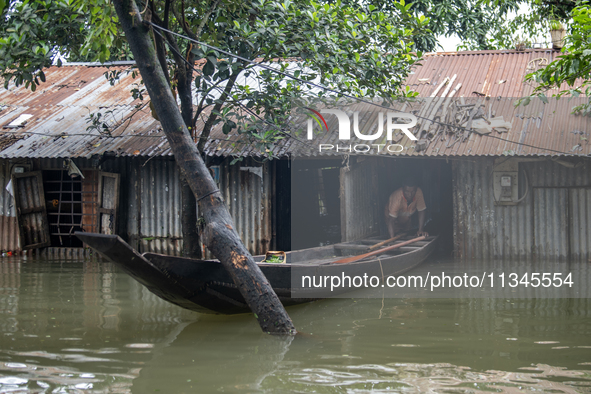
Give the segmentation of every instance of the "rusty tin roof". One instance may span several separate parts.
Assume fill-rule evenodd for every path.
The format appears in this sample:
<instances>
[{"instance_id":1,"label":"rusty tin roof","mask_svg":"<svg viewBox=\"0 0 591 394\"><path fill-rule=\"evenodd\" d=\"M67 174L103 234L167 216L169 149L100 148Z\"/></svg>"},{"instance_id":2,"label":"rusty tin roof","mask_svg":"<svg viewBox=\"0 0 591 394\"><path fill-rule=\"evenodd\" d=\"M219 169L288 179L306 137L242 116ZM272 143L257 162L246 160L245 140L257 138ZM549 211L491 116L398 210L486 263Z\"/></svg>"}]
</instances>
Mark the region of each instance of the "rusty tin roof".
<instances>
[{"instance_id":1,"label":"rusty tin roof","mask_svg":"<svg viewBox=\"0 0 591 394\"><path fill-rule=\"evenodd\" d=\"M163 156L172 154L160 125L152 116L147 101L134 100L130 92L140 81L131 77L129 64L108 67L84 64L73 64L60 67L50 67L45 72L47 81L34 92L11 84L8 89L0 88L0 158L34 157L39 158L88 157L108 153L123 156ZM514 107L514 98L523 97L533 91L533 85L523 82L523 77L555 59L559 52L548 49L534 49L521 52L511 51L483 51L428 54L413 71L406 83L422 97L429 97L446 79L456 77L452 85L463 84L452 99L458 103L480 103L486 113L501 117L512 126L501 133L494 132L483 135L474 132L463 135L451 127L435 135L424 134L422 146L418 150L416 142L404 137L397 141L405 150L394 155L419 156L474 156L512 154L519 155L590 155L591 151L588 139L591 128L587 117L570 115L573 102L565 99L544 104L532 102L529 106ZM205 147L206 155L213 156L246 155L263 156L256 145L235 134L224 135L219 124L213 130ZM315 156L320 154L300 138L285 138L272 149L275 156ZM21 114L33 115L23 128L4 128ZM103 75L107 71L121 71L120 81L112 86ZM405 109L420 114L421 108L433 102L420 100ZM97 128L92 126L90 114L103 114ZM338 144L338 133L333 133L322 142ZM371 104L356 104L359 110L371 110ZM107 122L109 134L102 132L102 121ZM439 89L439 98L445 89Z\"/></svg>"}]
</instances>

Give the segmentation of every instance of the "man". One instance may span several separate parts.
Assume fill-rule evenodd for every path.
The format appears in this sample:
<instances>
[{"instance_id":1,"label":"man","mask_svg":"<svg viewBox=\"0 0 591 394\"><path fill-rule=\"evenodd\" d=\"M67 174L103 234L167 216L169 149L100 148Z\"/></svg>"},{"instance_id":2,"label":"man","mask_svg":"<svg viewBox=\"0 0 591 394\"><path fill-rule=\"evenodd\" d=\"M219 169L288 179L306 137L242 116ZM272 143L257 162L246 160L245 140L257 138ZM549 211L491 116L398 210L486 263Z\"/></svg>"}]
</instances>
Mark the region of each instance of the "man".
<instances>
[{"instance_id":1,"label":"man","mask_svg":"<svg viewBox=\"0 0 591 394\"><path fill-rule=\"evenodd\" d=\"M386 224L391 238L399 233L410 230L411 224L411 218L414 213L418 211L418 216L419 228L416 236L429 236L423 229L426 217L426 207L422 191L411 178L405 182L403 186L392 193L386 206L385 213Z\"/></svg>"}]
</instances>

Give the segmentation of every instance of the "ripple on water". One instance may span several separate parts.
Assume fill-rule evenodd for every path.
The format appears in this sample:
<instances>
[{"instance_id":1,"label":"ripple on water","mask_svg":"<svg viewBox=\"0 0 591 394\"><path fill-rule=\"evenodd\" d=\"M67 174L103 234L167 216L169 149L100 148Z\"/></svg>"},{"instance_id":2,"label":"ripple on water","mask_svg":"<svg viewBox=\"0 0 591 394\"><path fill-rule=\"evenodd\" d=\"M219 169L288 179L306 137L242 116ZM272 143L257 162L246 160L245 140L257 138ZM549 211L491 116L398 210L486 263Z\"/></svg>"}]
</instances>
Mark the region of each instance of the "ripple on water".
<instances>
[{"instance_id":1,"label":"ripple on water","mask_svg":"<svg viewBox=\"0 0 591 394\"><path fill-rule=\"evenodd\" d=\"M591 389L588 371L568 370L564 368L540 364L515 372L491 370L485 371L475 371L471 368L442 363L432 364L397 363L385 365L366 364L324 368L308 368L285 370L280 369L265 379L261 385L263 390L269 389L280 392L283 388L288 391L303 392L325 392L329 387L339 392L386 392L392 391L407 392L464 392L479 393L500 392L578 392Z\"/></svg>"},{"instance_id":2,"label":"ripple on water","mask_svg":"<svg viewBox=\"0 0 591 394\"><path fill-rule=\"evenodd\" d=\"M139 369L132 368L126 373L99 373L85 372L66 366L53 365L47 366L36 364L29 364L6 362L0 362L0 393L16 392L21 393L27 392L76 393L105 392L104 387L105 385L115 392L126 393L131 392L131 382L139 376ZM114 380L117 384L113 385Z\"/></svg>"}]
</instances>

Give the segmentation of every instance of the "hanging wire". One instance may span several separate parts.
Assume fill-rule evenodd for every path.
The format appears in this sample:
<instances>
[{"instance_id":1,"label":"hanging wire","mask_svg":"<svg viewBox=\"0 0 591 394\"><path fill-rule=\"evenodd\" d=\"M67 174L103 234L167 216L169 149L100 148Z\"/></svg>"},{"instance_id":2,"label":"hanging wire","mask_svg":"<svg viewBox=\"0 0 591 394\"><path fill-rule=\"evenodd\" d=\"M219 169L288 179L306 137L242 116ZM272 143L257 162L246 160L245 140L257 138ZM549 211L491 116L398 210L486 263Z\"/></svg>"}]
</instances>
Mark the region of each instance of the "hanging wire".
<instances>
[{"instance_id":1,"label":"hanging wire","mask_svg":"<svg viewBox=\"0 0 591 394\"><path fill-rule=\"evenodd\" d=\"M182 38L229 56L286 77L304 84L354 100L359 102L386 109L392 108L378 104L325 86L296 77L286 72L280 71L275 68L260 62L245 58L241 56L224 50L220 48L189 37L175 32L157 25L150 21L144 20L143 22L157 29ZM577 154L546 148L520 142L511 141L491 135L485 134L483 136L500 140L509 143L532 148L567 155L582 157L588 157L588 155ZM417 118L429 121L433 123L459 130L460 131L472 131L464 127L428 118L423 116L415 115Z\"/></svg>"}]
</instances>

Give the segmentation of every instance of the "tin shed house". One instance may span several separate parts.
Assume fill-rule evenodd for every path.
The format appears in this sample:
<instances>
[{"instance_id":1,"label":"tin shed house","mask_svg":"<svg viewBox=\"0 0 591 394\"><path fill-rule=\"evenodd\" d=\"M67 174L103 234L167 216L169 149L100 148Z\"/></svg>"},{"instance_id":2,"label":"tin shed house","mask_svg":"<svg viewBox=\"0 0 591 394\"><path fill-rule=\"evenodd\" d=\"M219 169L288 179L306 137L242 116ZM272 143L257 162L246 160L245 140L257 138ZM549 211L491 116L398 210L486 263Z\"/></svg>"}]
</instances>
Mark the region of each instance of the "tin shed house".
<instances>
[{"instance_id":1,"label":"tin shed house","mask_svg":"<svg viewBox=\"0 0 591 394\"><path fill-rule=\"evenodd\" d=\"M335 134L330 134L322 143L343 148L321 151L311 142L287 138L275 146L273 154L281 160L265 161L252 145L237 142L215 129L205 149L207 161L234 218L239 234L254 255L276 248L285 250L350 240L384 232L383 207L390 193L399 186L405 174L414 174L421 182L431 220L429 225L456 256L464 258L588 259L591 246L591 189L589 120L571 113L573 102L562 100L515 107L515 99L529 94L534 87L522 81L525 75L554 59L558 53L545 48L523 51L488 51L428 54L406 82L423 98L398 109L417 116L416 142L399 133L392 142L400 147L394 151L364 152L363 141L353 139L345 147ZM74 230L116 232L141 251L182 254L182 190L178 171L160 126L143 103L134 101L129 92L136 82L128 75L112 88L104 77L105 67L75 64L47 70L47 83L33 93L21 87L0 90L0 186L0 225L2 229L0 249L14 251L40 248L45 253L76 253L81 244L68 235ZM329 131L335 129L336 117L326 116ZM244 161L230 165L233 155L246 156ZM359 102L358 111L369 111L372 105ZM51 248L73 247L72 252ZM130 65L115 65L124 71Z\"/></svg>"},{"instance_id":2,"label":"tin shed house","mask_svg":"<svg viewBox=\"0 0 591 394\"><path fill-rule=\"evenodd\" d=\"M139 250L180 255L182 250L182 189L180 174L158 121L153 118L146 102L134 101L129 91L138 84L130 75L124 75L114 87L105 78L106 67L83 64L72 64L60 68L52 67L47 70L47 82L35 92L11 85L8 89L0 89L0 233L0 249L6 252L37 251L42 255L67 257L85 253L79 240L71 235L76 231L117 233ZM252 253L259 254L274 246L279 238L275 236L276 198L275 189L283 187L275 174L287 171L286 164L279 161L265 162L243 145L241 149L248 158L235 165L230 165L229 153L234 153L235 143L225 141L226 136L214 129L212 138L206 147L209 163L233 215L239 232ZM108 70L127 71L130 64L113 64Z\"/></svg>"}]
</instances>

